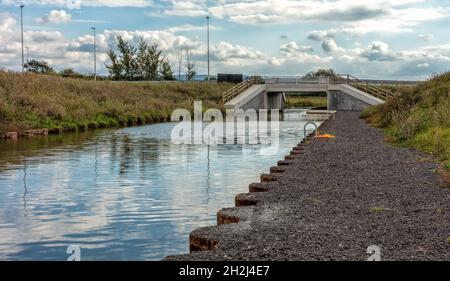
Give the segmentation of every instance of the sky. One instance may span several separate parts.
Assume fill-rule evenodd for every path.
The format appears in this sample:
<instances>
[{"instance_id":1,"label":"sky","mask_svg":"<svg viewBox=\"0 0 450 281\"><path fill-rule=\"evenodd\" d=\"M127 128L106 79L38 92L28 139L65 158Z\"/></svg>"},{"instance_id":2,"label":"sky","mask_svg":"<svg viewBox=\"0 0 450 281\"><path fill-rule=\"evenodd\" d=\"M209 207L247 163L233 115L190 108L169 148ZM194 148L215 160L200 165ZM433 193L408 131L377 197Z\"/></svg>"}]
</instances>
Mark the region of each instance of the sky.
<instances>
[{"instance_id":1,"label":"sky","mask_svg":"<svg viewBox=\"0 0 450 281\"><path fill-rule=\"evenodd\" d=\"M83 73L93 73L93 45L94 39L91 27L95 27L97 31L98 73L106 74L107 50L115 46L117 35L136 43L142 37L149 42L157 44L178 71L178 54L182 51L189 50L200 74L207 74L206 16L210 16L211 36L211 73L237 73L281 76L288 75L302 75L318 68L332 68L339 73L348 73L361 78L384 79L424 79L433 74L450 70L450 0L372 0L366 1L344 0L247 0L241 1L229 0L55 0L0 0L0 67L19 71L21 62L20 19L20 5L24 4L24 40L30 59L45 60L56 69L72 68Z\"/></svg>"}]
</instances>

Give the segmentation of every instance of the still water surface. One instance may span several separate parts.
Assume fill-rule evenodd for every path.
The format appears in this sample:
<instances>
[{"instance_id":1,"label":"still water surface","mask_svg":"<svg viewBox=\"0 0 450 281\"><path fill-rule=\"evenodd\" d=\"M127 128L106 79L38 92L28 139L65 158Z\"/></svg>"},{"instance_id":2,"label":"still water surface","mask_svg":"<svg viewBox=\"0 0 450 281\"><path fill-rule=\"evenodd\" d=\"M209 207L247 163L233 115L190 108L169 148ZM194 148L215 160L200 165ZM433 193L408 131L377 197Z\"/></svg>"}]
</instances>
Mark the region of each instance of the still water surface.
<instances>
[{"instance_id":1,"label":"still water surface","mask_svg":"<svg viewBox=\"0 0 450 281\"><path fill-rule=\"evenodd\" d=\"M78 245L81 249L82 260L157 260L169 255L188 253L188 234L196 228L215 224L217 210L233 206L236 193L248 192L248 184L257 181L261 173L265 173L303 138L303 123L299 121L281 121L280 149L272 153L262 153L264 145L229 145L211 146L175 145L170 142L170 132L175 124L171 123L139 127L46 137L15 142L0 142L0 260L67 260L67 246Z\"/></svg>"}]
</instances>

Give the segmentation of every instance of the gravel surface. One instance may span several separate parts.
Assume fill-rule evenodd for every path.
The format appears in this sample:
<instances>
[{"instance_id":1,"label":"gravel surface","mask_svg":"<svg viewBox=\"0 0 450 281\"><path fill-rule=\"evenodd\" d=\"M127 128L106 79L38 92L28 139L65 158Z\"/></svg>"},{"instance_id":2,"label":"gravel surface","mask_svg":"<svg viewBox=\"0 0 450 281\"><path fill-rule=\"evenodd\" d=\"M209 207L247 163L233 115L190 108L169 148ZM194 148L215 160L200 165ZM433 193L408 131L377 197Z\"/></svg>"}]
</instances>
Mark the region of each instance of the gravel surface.
<instances>
[{"instance_id":1,"label":"gravel surface","mask_svg":"<svg viewBox=\"0 0 450 281\"><path fill-rule=\"evenodd\" d=\"M381 259L386 260L450 260L450 189L441 187L437 167L427 156L412 149L394 147L384 142L382 131L371 127L359 118L359 112L339 112L335 119L326 122L321 128L321 133L332 133L336 135L336 140L316 141L304 145L296 159L287 161L290 165L282 166L285 172L276 174L276 181L264 182L253 186L265 192L238 195L236 202L239 207L221 210L218 215L221 225L195 230L191 235L191 247L195 250L203 249L209 251L192 251L191 254L167 257L166 260L340 260L366 260L370 255L366 253L369 246L374 245L381 247Z\"/></svg>"}]
</instances>

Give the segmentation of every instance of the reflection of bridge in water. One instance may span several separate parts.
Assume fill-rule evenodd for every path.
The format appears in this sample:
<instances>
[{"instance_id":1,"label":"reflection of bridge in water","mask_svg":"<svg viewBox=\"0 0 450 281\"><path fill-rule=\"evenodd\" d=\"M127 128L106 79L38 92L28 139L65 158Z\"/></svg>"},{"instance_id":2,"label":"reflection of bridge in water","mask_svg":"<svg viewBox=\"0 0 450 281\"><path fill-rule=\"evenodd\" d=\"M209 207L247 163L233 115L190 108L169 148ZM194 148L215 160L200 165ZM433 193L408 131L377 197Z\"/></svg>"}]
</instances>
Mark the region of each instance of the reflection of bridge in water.
<instances>
[{"instance_id":1,"label":"reflection of bridge in water","mask_svg":"<svg viewBox=\"0 0 450 281\"><path fill-rule=\"evenodd\" d=\"M328 77L321 77L314 79L307 79L299 77L268 77L252 76L246 79L241 83L224 93L223 98L227 108L236 110L241 109L253 109L257 110L262 109L283 109L286 101L286 95L291 94L311 94L324 93L328 97L328 110L345 110L360 111L367 107L384 103L385 101L394 96L394 94L387 86L400 85L405 86L416 85L415 81L402 81L362 80L350 75L346 74L336 76L331 79Z\"/></svg>"}]
</instances>

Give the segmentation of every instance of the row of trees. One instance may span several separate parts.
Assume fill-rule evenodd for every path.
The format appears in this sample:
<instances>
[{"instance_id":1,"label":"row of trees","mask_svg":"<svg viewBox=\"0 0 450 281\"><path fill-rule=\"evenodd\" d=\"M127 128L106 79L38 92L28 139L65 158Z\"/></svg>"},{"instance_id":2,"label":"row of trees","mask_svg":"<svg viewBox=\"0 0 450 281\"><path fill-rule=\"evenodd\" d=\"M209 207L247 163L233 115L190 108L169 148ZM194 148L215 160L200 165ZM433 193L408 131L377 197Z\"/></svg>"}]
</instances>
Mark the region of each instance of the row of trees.
<instances>
[{"instance_id":1,"label":"row of trees","mask_svg":"<svg viewBox=\"0 0 450 281\"><path fill-rule=\"evenodd\" d=\"M109 79L114 80L137 81L149 81L172 80L176 80L171 62L163 54L162 50L160 50L158 44L149 44L142 37L136 47L131 43L118 36L116 50L110 49L107 53L110 62L105 65L109 73ZM24 66L26 71L36 73L51 75L59 75L63 77L78 78L90 78L94 75L84 75L75 71L71 68L65 69L60 72L55 71L46 61L33 60L26 61ZM184 66L185 70L186 79L193 80L197 74L196 69L196 65L192 60L189 50L180 50L177 56L179 80L181 77L181 71ZM183 58L187 62L183 66Z\"/></svg>"},{"instance_id":2,"label":"row of trees","mask_svg":"<svg viewBox=\"0 0 450 281\"><path fill-rule=\"evenodd\" d=\"M63 70L59 72L55 71L53 67L51 67L46 61L42 61L31 59L33 60L27 60L24 66L25 70L28 72L41 74L52 75L59 75L63 77L69 78L88 78L92 76L84 75L82 74L77 72L72 68L68 68Z\"/></svg>"},{"instance_id":3,"label":"row of trees","mask_svg":"<svg viewBox=\"0 0 450 281\"><path fill-rule=\"evenodd\" d=\"M140 40L136 47L130 42L124 40L120 35L117 39L117 43L116 50L110 49L107 54L109 58L109 64L106 64L106 67L112 80L140 81L175 80L172 64L170 62L167 57L165 57L157 44L150 44L141 37ZM189 80L193 80L196 75L196 66L191 57L189 50L185 50L186 58L186 78ZM179 63L179 69L181 69L182 60Z\"/></svg>"},{"instance_id":4,"label":"row of trees","mask_svg":"<svg viewBox=\"0 0 450 281\"><path fill-rule=\"evenodd\" d=\"M40 61L36 60L32 59L34 60L27 60L24 66L25 70L28 72L38 73L43 74L56 74L56 71L45 61Z\"/></svg>"}]
</instances>

